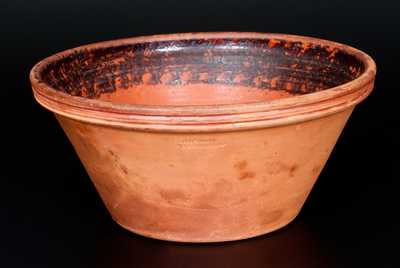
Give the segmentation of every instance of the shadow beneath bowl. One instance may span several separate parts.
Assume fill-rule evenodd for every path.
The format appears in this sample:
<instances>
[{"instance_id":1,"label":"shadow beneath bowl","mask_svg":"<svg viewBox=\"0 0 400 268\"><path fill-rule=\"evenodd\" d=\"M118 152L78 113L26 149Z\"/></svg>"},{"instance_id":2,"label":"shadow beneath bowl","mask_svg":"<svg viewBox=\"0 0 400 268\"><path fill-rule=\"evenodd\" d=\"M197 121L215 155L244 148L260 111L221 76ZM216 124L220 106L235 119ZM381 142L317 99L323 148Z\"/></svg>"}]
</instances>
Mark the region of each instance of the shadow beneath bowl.
<instances>
[{"instance_id":1,"label":"shadow beneath bowl","mask_svg":"<svg viewBox=\"0 0 400 268\"><path fill-rule=\"evenodd\" d=\"M299 267L334 267L332 255L325 253L329 250L322 245L318 235L309 230L307 223L300 219L279 230L272 233L255 238L240 241L219 243L199 244L180 243L161 241L142 237L120 229L99 241L94 258L94 267Z\"/></svg>"}]
</instances>

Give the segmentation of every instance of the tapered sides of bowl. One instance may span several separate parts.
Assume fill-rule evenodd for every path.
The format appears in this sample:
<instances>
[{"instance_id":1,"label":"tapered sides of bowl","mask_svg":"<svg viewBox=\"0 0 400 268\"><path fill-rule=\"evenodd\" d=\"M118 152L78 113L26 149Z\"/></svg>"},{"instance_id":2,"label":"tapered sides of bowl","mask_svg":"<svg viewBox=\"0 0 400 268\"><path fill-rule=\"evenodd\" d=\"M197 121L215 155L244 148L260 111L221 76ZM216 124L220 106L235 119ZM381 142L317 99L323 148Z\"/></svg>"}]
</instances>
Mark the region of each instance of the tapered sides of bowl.
<instances>
[{"instance_id":1,"label":"tapered sides of bowl","mask_svg":"<svg viewBox=\"0 0 400 268\"><path fill-rule=\"evenodd\" d=\"M353 108L351 107L338 113L313 120L281 126L242 131L207 133L179 133L145 132L80 122L57 114L57 118L74 147L110 213L115 221L128 230L146 236L164 240L194 242L213 242L243 239L268 233L286 225L296 217L329 156Z\"/></svg>"}]
</instances>

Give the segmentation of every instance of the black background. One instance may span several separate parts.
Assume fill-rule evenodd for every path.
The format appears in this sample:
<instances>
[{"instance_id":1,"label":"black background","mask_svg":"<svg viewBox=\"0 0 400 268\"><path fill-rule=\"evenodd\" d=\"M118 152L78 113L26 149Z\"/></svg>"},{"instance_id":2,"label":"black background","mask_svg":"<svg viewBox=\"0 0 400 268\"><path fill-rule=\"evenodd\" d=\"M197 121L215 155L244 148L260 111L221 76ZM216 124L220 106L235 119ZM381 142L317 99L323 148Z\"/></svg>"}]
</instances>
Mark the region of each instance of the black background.
<instances>
[{"instance_id":1,"label":"black background","mask_svg":"<svg viewBox=\"0 0 400 268\"><path fill-rule=\"evenodd\" d=\"M1 135L0 204L0 267L260 267L400 267L397 261L399 230L398 213L399 145L399 92L400 5L395 1L297 1L293 0L263 1L249 0L243 1L163 1L159 0L123 1L68 1L42 0L30 1L15 0L0 2ZM51 113L40 107L33 99L28 78L29 69L39 60L61 50L92 42L139 35L199 31L243 31L276 32L313 36L345 43L365 51L376 60L378 71L375 90L354 112L301 213L292 224L274 233L243 241L203 245L163 242L140 237L123 230L112 221L73 150Z\"/></svg>"}]
</instances>

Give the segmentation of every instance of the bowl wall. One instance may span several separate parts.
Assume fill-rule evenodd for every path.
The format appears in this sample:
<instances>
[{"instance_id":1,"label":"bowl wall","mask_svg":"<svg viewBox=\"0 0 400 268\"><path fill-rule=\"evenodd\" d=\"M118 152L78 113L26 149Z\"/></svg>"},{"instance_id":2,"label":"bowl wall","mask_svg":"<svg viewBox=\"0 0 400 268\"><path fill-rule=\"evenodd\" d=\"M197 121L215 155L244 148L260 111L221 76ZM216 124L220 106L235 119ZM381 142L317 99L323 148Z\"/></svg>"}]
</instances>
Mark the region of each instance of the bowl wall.
<instances>
[{"instance_id":1,"label":"bowl wall","mask_svg":"<svg viewBox=\"0 0 400 268\"><path fill-rule=\"evenodd\" d=\"M255 130L215 133L154 133L119 129L83 123L60 116L57 117L79 156L114 220L125 228L141 235L166 240L192 242L212 242L242 239L268 233L289 223L299 212L327 159L352 110L351 108L342 112L326 117L310 121L285 126Z\"/></svg>"}]
</instances>

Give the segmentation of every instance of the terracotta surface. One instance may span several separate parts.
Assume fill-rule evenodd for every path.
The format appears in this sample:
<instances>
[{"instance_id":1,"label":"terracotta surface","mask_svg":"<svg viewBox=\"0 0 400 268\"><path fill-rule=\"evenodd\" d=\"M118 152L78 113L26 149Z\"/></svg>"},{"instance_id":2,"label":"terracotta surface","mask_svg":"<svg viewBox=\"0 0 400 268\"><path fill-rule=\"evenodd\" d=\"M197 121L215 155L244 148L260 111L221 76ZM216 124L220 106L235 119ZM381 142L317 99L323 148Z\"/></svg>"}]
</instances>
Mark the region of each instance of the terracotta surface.
<instances>
[{"instance_id":1,"label":"terracotta surface","mask_svg":"<svg viewBox=\"0 0 400 268\"><path fill-rule=\"evenodd\" d=\"M30 77L36 101L54 113L74 147L114 220L127 229L145 236L167 240L193 242L211 242L243 239L271 232L289 223L299 212L332 150L354 106L365 98L372 90L376 69L373 60L365 53L345 45L319 39L279 34L247 33L189 33L139 37L99 43L65 51L43 60L32 69Z\"/></svg>"}]
</instances>

